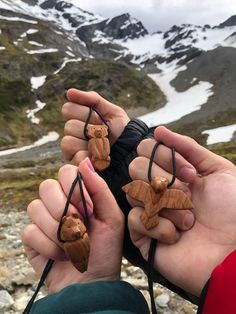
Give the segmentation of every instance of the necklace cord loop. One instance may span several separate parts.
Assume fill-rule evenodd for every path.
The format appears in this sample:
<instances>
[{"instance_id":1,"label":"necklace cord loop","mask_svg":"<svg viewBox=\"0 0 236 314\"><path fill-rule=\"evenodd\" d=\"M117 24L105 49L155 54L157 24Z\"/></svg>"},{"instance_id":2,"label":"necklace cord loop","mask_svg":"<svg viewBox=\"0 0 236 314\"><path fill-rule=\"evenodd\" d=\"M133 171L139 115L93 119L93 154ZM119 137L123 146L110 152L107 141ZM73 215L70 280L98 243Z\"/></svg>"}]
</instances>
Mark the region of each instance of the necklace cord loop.
<instances>
[{"instance_id":1,"label":"necklace cord loop","mask_svg":"<svg viewBox=\"0 0 236 314\"><path fill-rule=\"evenodd\" d=\"M88 210L83 188L82 181L83 181L82 176L80 172L78 172L76 177L72 183L71 186L70 190L68 194L66 204L59 223L57 231L57 237L59 241L65 243L63 242L66 242L61 239L61 233L62 223L63 217L67 214L70 203L71 198L77 182L79 183L80 193L84 208L85 215L84 220L85 218L85 225L88 231L89 225L89 219ZM27 305L23 313L24 314L28 314L30 311L36 298L39 291L43 285L45 280L55 261L56 260L50 259L49 258L44 268L36 289L33 295Z\"/></svg>"},{"instance_id":2,"label":"necklace cord loop","mask_svg":"<svg viewBox=\"0 0 236 314\"><path fill-rule=\"evenodd\" d=\"M152 238L150 244L148 255L147 270L148 284L151 303L151 306L152 314L157 314L155 303L153 287L154 278L153 270L154 272L154 266L155 254L158 242L157 239ZM148 174L147 174L149 182L151 182L152 178L151 171L152 171L152 167L157 149L161 144L164 145L162 141L157 141L154 146L150 157L149 165L148 170ZM168 183L168 187L172 186L174 184L176 177L176 167L175 152L175 148L171 148L172 164L172 171L173 175L172 176L172 180Z\"/></svg>"},{"instance_id":3,"label":"necklace cord loop","mask_svg":"<svg viewBox=\"0 0 236 314\"><path fill-rule=\"evenodd\" d=\"M87 127L91 118L93 110L96 113L102 121L108 128L108 138L110 134L110 130L109 126L108 121L104 119L104 118L98 110L97 110L93 107L89 107L89 113L85 122L84 128L83 132L85 139L89 140L89 138L87 134Z\"/></svg>"}]
</instances>

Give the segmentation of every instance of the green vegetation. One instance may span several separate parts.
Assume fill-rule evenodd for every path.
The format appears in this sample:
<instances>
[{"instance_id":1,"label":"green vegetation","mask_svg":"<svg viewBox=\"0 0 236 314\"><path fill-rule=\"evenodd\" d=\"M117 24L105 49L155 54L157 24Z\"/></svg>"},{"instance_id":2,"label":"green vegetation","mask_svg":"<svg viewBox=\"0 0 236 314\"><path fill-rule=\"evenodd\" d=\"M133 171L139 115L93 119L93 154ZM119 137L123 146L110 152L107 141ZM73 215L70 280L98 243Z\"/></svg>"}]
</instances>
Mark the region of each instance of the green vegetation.
<instances>
[{"instance_id":1,"label":"green vegetation","mask_svg":"<svg viewBox=\"0 0 236 314\"><path fill-rule=\"evenodd\" d=\"M45 132L54 130L62 134L64 122L61 115L61 106L66 101L65 91L72 87L87 90L95 90L106 98L126 108L146 107L151 110L160 106L164 103L165 98L159 88L147 75L124 64L109 60L85 60L75 63L68 63L57 75L53 74L63 64L66 46L74 44L68 39L49 31L48 26L41 23L39 32L21 37L28 29L28 25L19 23L17 28L9 27L8 22L3 21L1 25L0 43L7 49L0 51L0 150L29 144L42 136ZM44 179L55 177L61 163L60 158L36 158L21 160L1 159L0 186L0 208L24 210L29 202L37 197L38 186ZM26 49L38 49L29 44L30 39L44 44L44 47L53 47L58 48L58 52L32 55L26 53ZM36 99L46 103L46 107L36 115L41 120L39 125L32 124L27 117L26 110L35 108ZM47 79L44 85L37 90L32 90L30 78L45 75Z\"/></svg>"},{"instance_id":2,"label":"green vegetation","mask_svg":"<svg viewBox=\"0 0 236 314\"><path fill-rule=\"evenodd\" d=\"M37 168L26 168L19 171L9 170L5 172L0 172L0 208L9 208L9 210L25 210L30 201L38 197L38 192L39 184L44 180L50 178L56 178L58 170L58 167L39 167Z\"/></svg>"},{"instance_id":3,"label":"green vegetation","mask_svg":"<svg viewBox=\"0 0 236 314\"><path fill-rule=\"evenodd\" d=\"M41 55L33 58L28 57L13 58L11 65L7 64L9 57L0 61L0 66L4 69L0 75L0 148L5 149L11 147L29 144L42 136L45 132L54 130L62 134L64 122L61 115L61 106L66 101L65 92L68 88L75 87L84 90L94 90L98 92L106 98L126 108L136 108L141 106L152 109L159 107L164 103L164 96L156 84L147 76L143 73L125 65L113 61L105 60L86 60L76 63L69 63L56 75L48 75L45 84L34 93L31 89L30 78L33 74L32 69L37 72L40 66L44 69L45 74L50 73L52 69L59 68L57 54L50 54L49 56ZM35 102L38 99L46 103L46 107L36 115L40 118L40 125L33 125L26 116L26 110L36 107Z\"/></svg>"},{"instance_id":4,"label":"green vegetation","mask_svg":"<svg viewBox=\"0 0 236 314\"><path fill-rule=\"evenodd\" d=\"M236 143L234 142L231 142L227 143L221 143L213 145L208 146L209 149L215 153L216 153L226 158L231 161L236 165Z\"/></svg>"},{"instance_id":5,"label":"green vegetation","mask_svg":"<svg viewBox=\"0 0 236 314\"><path fill-rule=\"evenodd\" d=\"M164 102L164 96L157 85L147 76L143 73L125 65L109 60L84 60L78 63L68 63L66 67L60 71L58 75L49 76L43 87L39 89L40 98L47 102L47 106L38 115L42 120L45 129L54 129L60 132L64 123L61 116L61 105L66 101L65 96L65 91L70 88L74 87L83 90L93 90L99 93L104 97L112 102L116 103L127 109L127 108L143 106L150 109L150 110L161 106Z\"/></svg>"}]
</instances>

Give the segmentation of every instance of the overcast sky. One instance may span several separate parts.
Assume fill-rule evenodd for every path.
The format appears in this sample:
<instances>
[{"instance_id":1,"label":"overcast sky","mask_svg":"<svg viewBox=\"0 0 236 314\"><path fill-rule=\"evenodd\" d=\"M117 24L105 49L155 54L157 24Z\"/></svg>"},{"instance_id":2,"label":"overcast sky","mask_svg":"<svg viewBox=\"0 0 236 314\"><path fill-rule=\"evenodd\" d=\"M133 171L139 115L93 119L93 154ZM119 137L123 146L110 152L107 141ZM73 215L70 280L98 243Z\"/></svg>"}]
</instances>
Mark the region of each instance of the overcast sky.
<instances>
[{"instance_id":1,"label":"overcast sky","mask_svg":"<svg viewBox=\"0 0 236 314\"><path fill-rule=\"evenodd\" d=\"M231 16L236 14L236 0L66 0L85 10L99 14L105 17L113 17L120 14L128 12L133 16L141 20L146 28L151 32L159 30L166 30L175 24L179 25L183 23L190 23L200 25L205 24L209 24L212 26L219 24Z\"/></svg>"}]
</instances>

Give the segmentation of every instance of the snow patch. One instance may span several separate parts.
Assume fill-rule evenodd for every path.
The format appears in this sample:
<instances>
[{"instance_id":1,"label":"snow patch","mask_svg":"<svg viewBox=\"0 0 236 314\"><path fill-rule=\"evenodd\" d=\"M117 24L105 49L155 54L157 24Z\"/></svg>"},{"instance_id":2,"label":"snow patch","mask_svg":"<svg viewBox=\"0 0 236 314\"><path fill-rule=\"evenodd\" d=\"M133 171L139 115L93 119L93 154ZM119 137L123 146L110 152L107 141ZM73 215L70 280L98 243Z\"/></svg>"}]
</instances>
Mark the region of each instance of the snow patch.
<instances>
[{"instance_id":1,"label":"snow patch","mask_svg":"<svg viewBox=\"0 0 236 314\"><path fill-rule=\"evenodd\" d=\"M41 47L45 46L44 45L36 42L34 41L29 41L29 44Z\"/></svg>"},{"instance_id":2,"label":"snow patch","mask_svg":"<svg viewBox=\"0 0 236 314\"><path fill-rule=\"evenodd\" d=\"M29 108L26 112L27 114L27 118L29 118L32 123L35 124L39 124L40 120L39 118L35 117L35 114L46 106L46 105L47 104L42 102L38 100L35 102L37 106L36 108L31 110Z\"/></svg>"},{"instance_id":3,"label":"snow patch","mask_svg":"<svg viewBox=\"0 0 236 314\"><path fill-rule=\"evenodd\" d=\"M58 51L58 49L54 48L50 48L46 49L34 50L29 50L25 49L25 51L29 54L38 54L49 53L53 53Z\"/></svg>"},{"instance_id":4,"label":"snow patch","mask_svg":"<svg viewBox=\"0 0 236 314\"><path fill-rule=\"evenodd\" d=\"M24 38L28 35L26 34L33 34L38 32L38 29L28 29L28 30L20 35L20 38Z\"/></svg>"},{"instance_id":5,"label":"snow patch","mask_svg":"<svg viewBox=\"0 0 236 314\"><path fill-rule=\"evenodd\" d=\"M8 17L1 15L0 14L0 19L4 20L13 21L17 21L17 22L19 21L28 23L33 24L38 24L38 22L34 20L32 20L16 17Z\"/></svg>"},{"instance_id":6,"label":"snow patch","mask_svg":"<svg viewBox=\"0 0 236 314\"><path fill-rule=\"evenodd\" d=\"M99 42L101 44L107 44L113 41L113 39L109 37L107 37L105 33L99 30L95 30L94 35L93 39L92 37L92 42Z\"/></svg>"},{"instance_id":7,"label":"snow patch","mask_svg":"<svg viewBox=\"0 0 236 314\"><path fill-rule=\"evenodd\" d=\"M221 44L221 46L227 47L231 47L236 48L236 33L233 34L224 40Z\"/></svg>"},{"instance_id":8,"label":"snow patch","mask_svg":"<svg viewBox=\"0 0 236 314\"><path fill-rule=\"evenodd\" d=\"M31 85L32 89L37 89L44 84L47 76L45 75L43 76L35 77L31 77Z\"/></svg>"},{"instance_id":9,"label":"snow patch","mask_svg":"<svg viewBox=\"0 0 236 314\"><path fill-rule=\"evenodd\" d=\"M70 51L65 51L67 52L65 53L71 57L75 57L75 55Z\"/></svg>"},{"instance_id":10,"label":"snow patch","mask_svg":"<svg viewBox=\"0 0 236 314\"><path fill-rule=\"evenodd\" d=\"M57 74L65 67L67 63L74 62L79 62L83 59L80 58L76 58L78 59L66 59L62 64L60 68L54 72L53 73L53 74Z\"/></svg>"},{"instance_id":11,"label":"snow patch","mask_svg":"<svg viewBox=\"0 0 236 314\"><path fill-rule=\"evenodd\" d=\"M236 132L236 124L232 125L230 125L217 128L213 129L206 130L201 133L203 134L207 134L209 135L207 139L207 145L223 142L227 142L231 140L233 136L234 132Z\"/></svg>"},{"instance_id":12,"label":"snow patch","mask_svg":"<svg viewBox=\"0 0 236 314\"><path fill-rule=\"evenodd\" d=\"M159 55L166 56L168 55L164 45L165 45L165 40L163 40L163 34L161 33L155 33L157 34L150 35L146 35L142 37L135 39L129 39L124 42L125 41L119 40L115 40L116 43L125 47L130 50L131 53L136 56L145 55L149 55L149 56L158 54Z\"/></svg>"},{"instance_id":13,"label":"snow patch","mask_svg":"<svg viewBox=\"0 0 236 314\"><path fill-rule=\"evenodd\" d=\"M27 146L22 146L24 147L10 149L2 151L0 151L0 156L3 156L19 152L31 149L35 147L37 147L45 144L49 142L53 142L58 140L59 136L60 135L56 132L52 131L47 134L48 135L43 136L43 137L32 144Z\"/></svg>"},{"instance_id":14,"label":"snow patch","mask_svg":"<svg viewBox=\"0 0 236 314\"><path fill-rule=\"evenodd\" d=\"M151 112L140 117L146 124L150 126L154 126L158 125L165 124L178 120L184 116L193 112L200 109L203 104L207 102L208 99L213 93L211 89L213 85L211 83L207 82L200 81L195 85L191 87L187 90L183 92L177 92L176 90L170 83L178 74L181 71L185 70L187 68L184 66L175 68L175 63L173 62L170 64L163 64L158 67L162 69L163 72L149 75L159 86L162 91L166 96L167 102L165 106L153 112Z\"/></svg>"}]
</instances>

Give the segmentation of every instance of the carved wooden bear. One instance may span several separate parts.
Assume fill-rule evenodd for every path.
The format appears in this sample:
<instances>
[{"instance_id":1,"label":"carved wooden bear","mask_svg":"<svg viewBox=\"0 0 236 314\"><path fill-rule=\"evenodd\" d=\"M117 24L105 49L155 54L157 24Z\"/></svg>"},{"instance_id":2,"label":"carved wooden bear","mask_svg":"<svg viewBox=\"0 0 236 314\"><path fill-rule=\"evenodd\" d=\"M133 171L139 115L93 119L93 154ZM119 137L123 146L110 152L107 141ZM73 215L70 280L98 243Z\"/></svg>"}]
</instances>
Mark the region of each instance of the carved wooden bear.
<instances>
[{"instance_id":1,"label":"carved wooden bear","mask_svg":"<svg viewBox=\"0 0 236 314\"><path fill-rule=\"evenodd\" d=\"M62 221L61 236L61 240L64 241L63 246L65 252L68 257L71 261L74 266L82 273L87 270L88 263L90 250L90 246L88 234L85 226L77 214L71 214L73 215L63 217Z\"/></svg>"},{"instance_id":2,"label":"carved wooden bear","mask_svg":"<svg viewBox=\"0 0 236 314\"><path fill-rule=\"evenodd\" d=\"M110 164L110 144L108 138L107 139L108 133L108 127L105 125L93 125L89 124L87 128L87 133L86 133L89 139L88 144L88 149L91 160L93 165L96 170L102 171L106 169Z\"/></svg>"}]
</instances>

